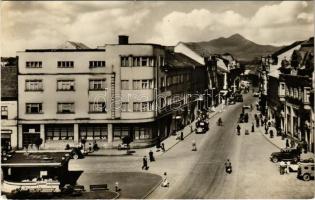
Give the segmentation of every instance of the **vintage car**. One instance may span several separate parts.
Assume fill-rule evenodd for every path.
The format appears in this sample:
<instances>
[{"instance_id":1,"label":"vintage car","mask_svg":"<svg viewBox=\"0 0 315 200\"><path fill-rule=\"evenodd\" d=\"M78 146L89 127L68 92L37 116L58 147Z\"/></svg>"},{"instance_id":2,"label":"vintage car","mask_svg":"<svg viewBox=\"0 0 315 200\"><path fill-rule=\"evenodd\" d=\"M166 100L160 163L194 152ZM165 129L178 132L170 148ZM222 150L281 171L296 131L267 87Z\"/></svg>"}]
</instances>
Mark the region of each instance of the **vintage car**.
<instances>
[{"instance_id":1,"label":"vintage car","mask_svg":"<svg viewBox=\"0 0 315 200\"><path fill-rule=\"evenodd\" d=\"M301 178L305 181L308 181L312 179L313 178L314 180L314 162L310 162L304 163L306 162L303 162L299 163L299 165L297 174L297 178Z\"/></svg>"},{"instance_id":2,"label":"vintage car","mask_svg":"<svg viewBox=\"0 0 315 200\"><path fill-rule=\"evenodd\" d=\"M299 151L297 149L289 148L284 148L279 151L281 152L273 152L270 157L271 161L275 163L281 161L294 161L292 162L297 163L299 161L300 157Z\"/></svg>"}]
</instances>

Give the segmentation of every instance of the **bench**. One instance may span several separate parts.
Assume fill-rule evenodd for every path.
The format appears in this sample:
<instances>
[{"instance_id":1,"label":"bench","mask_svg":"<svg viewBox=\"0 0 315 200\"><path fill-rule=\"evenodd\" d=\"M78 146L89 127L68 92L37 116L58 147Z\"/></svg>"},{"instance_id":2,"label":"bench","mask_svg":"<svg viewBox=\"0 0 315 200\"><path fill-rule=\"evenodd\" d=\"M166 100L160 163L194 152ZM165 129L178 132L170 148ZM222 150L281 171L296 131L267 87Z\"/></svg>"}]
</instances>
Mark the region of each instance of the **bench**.
<instances>
[{"instance_id":1,"label":"bench","mask_svg":"<svg viewBox=\"0 0 315 200\"><path fill-rule=\"evenodd\" d=\"M107 184L100 184L98 185L90 185L90 191L104 190L108 190L108 188Z\"/></svg>"}]
</instances>

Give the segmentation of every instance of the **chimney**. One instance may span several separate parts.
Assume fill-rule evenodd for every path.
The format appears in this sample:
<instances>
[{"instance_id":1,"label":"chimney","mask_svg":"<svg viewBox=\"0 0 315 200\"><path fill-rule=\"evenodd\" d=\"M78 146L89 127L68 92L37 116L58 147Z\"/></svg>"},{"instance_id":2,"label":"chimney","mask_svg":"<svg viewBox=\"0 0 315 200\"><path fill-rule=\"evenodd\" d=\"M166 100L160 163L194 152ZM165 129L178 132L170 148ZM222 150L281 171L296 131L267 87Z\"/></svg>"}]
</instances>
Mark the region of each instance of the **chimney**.
<instances>
[{"instance_id":1,"label":"chimney","mask_svg":"<svg viewBox=\"0 0 315 200\"><path fill-rule=\"evenodd\" d=\"M119 35L118 38L119 41L118 42L119 45L127 45L128 44L128 40L129 36L125 35Z\"/></svg>"}]
</instances>

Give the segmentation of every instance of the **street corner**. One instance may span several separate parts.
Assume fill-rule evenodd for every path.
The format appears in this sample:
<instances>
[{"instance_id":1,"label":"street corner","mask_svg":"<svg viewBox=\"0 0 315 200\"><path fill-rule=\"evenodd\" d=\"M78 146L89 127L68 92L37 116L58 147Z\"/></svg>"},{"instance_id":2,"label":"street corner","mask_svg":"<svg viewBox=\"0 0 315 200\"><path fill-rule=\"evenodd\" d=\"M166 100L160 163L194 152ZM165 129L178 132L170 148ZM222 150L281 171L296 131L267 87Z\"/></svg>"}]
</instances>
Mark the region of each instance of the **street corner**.
<instances>
[{"instance_id":1,"label":"street corner","mask_svg":"<svg viewBox=\"0 0 315 200\"><path fill-rule=\"evenodd\" d=\"M102 173L98 172L86 172L88 173L83 173L77 181L78 184L83 185L87 188L91 187L89 185L107 184L109 190L116 191L116 185L119 189L118 193L120 194L119 198L128 199L142 199L149 195L156 187L160 185L162 178L160 175L150 173L142 172L106 172Z\"/></svg>"}]
</instances>

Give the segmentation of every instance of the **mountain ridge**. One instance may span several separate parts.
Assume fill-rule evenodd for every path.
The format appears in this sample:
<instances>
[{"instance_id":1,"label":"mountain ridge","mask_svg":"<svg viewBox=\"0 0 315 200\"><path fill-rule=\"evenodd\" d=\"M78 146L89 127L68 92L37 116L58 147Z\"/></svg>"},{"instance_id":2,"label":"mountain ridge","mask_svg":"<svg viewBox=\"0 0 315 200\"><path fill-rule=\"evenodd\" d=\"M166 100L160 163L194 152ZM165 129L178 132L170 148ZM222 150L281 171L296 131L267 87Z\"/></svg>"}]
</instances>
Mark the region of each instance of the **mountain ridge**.
<instances>
[{"instance_id":1,"label":"mountain ridge","mask_svg":"<svg viewBox=\"0 0 315 200\"><path fill-rule=\"evenodd\" d=\"M207 41L195 42L188 42L187 44L193 47L195 50L199 50L203 54L220 54L229 53L233 55L237 59L241 61L251 61L256 59L254 58L260 57L264 55L271 54L283 47L283 46L264 45L258 44L252 41L247 39L240 34L236 33L228 37L221 37Z\"/></svg>"}]
</instances>

